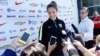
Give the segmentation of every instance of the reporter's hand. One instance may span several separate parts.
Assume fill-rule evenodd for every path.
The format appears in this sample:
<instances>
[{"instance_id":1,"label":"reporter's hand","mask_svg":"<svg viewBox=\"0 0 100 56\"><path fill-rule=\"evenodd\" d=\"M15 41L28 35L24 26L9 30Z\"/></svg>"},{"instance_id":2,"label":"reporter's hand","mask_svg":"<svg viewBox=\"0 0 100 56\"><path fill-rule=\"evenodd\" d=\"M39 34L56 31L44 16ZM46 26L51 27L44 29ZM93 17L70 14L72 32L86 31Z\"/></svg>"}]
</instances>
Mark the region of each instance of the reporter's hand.
<instances>
[{"instance_id":1,"label":"reporter's hand","mask_svg":"<svg viewBox=\"0 0 100 56\"><path fill-rule=\"evenodd\" d=\"M12 40L14 41L11 42L11 46L16 49L19 47L27 45L29 41L25 44L25 45L18 42L18 39L20 39L20 36L18 37Z\"/></svg>"},{"instance_id":2,"label":"reporter's hand","mask_svg":"<svg viewBox=\"0 0 100 56\"><path fill-rule=\"evenodd\" d=\"M79 33L81 34L75 34L75 37L79 37L78 36L82 38L84 36L83 33Z\"/></svg>"},{"instance_id":3,"label":"reporter's hand","mask_svg":"<svg viewBox=\"0 0 100 56\"><path fill-rule=\"evenodd\" d=\"M79 48L77 49L81 49L82 46L83 48L83 46L79 41L75 40L73 44Z\"/></svg>"},{"instance_id":4,"label":"reporter's hand","mask_svg":"<svg viewBox=\"0 0 100 56\"><path fill-rule=\"evenodd\" d=\"M64 44L63 51L64 53L67 52L67 51L68 47L67 49L68 44Z\"/></svg>"},{"instance_id":5,"label":"reporter's hand","mask_svg":"<svg viewBox=\"0 0 100 56\"><path fill-rule=\"evenodd\" d=\"M66 52L67 51L68 41L67 43L65 39L62 39L63 43L62 46L63 44L63 52Z\"/></svg>"},{"instance_id":6,"label":"reporter's hand","mask_svg":"<svg viewBox=\"0 0 100 56\"><path fill-rule=\"evenodd\" d=\"M96 55L99 56L100 56L100 50L98 50L97 52L96 50Z\"/></svg>"},{"instance_id":7,"label":"reporter's hand","mask_svg":"<svg viewBox=\"0 0 100 56\"><path fill-rule=\"evenodd\" d=\"M51 46L49 41L48 46L48 51L47 52L48 56L49 56L52 51L56 48L57 44L57 42L56 42L52 45Z\"/></svg>"}]
</instances>

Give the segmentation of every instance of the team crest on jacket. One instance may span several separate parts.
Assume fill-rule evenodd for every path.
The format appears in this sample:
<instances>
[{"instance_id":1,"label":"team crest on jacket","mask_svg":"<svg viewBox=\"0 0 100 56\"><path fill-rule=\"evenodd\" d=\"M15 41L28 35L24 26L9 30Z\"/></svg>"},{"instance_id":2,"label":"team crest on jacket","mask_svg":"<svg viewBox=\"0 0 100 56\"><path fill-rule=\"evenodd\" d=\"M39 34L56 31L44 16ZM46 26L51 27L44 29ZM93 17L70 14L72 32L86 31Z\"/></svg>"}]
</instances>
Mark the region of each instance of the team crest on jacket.
<instances>
[{"instance_id":1,"label":"team crest on jacket","mask_svg":"<svg viewBox=\"0 0 100 56\"><path fill-rule=\"evenodd\" d=\"M59 27L62 28L62 24L59 24Z\"/></svg>"}]
</instances>

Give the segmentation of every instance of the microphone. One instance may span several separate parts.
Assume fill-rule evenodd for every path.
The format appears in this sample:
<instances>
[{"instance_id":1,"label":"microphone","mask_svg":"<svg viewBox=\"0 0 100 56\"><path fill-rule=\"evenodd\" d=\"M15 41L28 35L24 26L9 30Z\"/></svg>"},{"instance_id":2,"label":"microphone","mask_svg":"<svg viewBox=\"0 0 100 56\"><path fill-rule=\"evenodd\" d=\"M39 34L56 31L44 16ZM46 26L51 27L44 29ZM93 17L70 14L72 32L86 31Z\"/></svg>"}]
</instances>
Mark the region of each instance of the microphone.
<instances>
[{"instance_id":1,"label":"microphone","mask_svg":"<svg viewBox=\"0 0 100 56\"><path fill-rule=\"evenodd\" d=\"M75 35L72 31L69 36L70 39L72 43L74 42L75 38L74 39Z\"/></svg>"},{"instance_id":2,"label":"microphone","mask_svg":"<svg viewBox=\"0 0 100 56\"><path fill-rule=\"evenodd\" d=\"M69 30L62 30L61 32L63 37L61 38L65 38L64 39L68 37L69 35Z\"/></svg>"},{"instance_id":3,"label":"microphone","mask_svg":"<svg viewBox=\"0 0 100 56\"><path fill-rule=\"evenodd\" d=\"M68 37L70 38L71 42L74 42L74 38L73 37L75 36L74 33L68 30L62 30L62 34L64 39L67 41Z\"/></svg>"},{"instance_id":4,"label":"microphone","mask_svg":"<svg viewBox=\"0 0 100 56\"><path fill-rule=\"evenodd\" d=\"M63 30L61 31L62 35L62 38L66 40L64 41L67 41L68 37L67 31L68 32L67 30Z\"/></svg>"},{"instance_id":5,"label":"microphone","mask_svg":"<svg viewBox=\"0 0 100 56\"><path fill-rule=\"evenodd\" d=\"M73 43L74 41L74 35L75 37L74 33L68 30L63 30L61 31L63 36L64 36L63 39L64 37L66 43L67 40L69 36L71 42ZM77 49L72 45L68 45L69 47L68 46L69 50L69 55L72 56L79 56ZM71 47L71 48L70 49L70 47Z\"/></svg>"},{"instance_id":6,"label":"microphone","mask_svg":"<svg viewBox=\"0 0 100 56\"><path fill-rule=\"evenodd\" d=\"M71 25L75 32L76 33L78 34L79 32L77 28L74 24L71 24Z\"/></svg>"},{"instance_id":7,"label":"microphone","mask_svg":"<svg viewBox=\"0 0 100 56\"><path fill-rule=\"evenodd\" d=\"M64 30L60 31L62 32L63 38L67 36L67 32Z\"/></svg>"},{"instance_id":8,"label":"microphone","mask_svg":"<svg viewBox=\"0 0 100 56\"><path fill-rule=\"evenodd\" d=\"M73 33L71 31L67 30L63 30L61 31L63 36L67 37L71 35Z\"/></svg>"}]
</instances>

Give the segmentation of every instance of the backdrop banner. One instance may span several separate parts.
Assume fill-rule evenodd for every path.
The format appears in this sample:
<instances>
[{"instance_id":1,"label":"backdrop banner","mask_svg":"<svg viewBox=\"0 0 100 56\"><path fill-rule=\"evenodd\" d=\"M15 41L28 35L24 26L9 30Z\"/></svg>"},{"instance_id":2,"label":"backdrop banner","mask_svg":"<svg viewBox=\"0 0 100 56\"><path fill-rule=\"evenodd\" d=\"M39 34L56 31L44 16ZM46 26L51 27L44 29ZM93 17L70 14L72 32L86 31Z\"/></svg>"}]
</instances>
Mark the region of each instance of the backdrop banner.
<instances>
[{"instance_id":1,"label":"backdrop banner","mask_svg":"<svg viewBox=\"0 0 100 56\"><path fill-rule=\"evenodd\" d=\"M3 53L6 47L5 45L11 44L12 40L16 38L21 35L22 35L23 32L27 30L27 31L31 31L32 34L30 38L30 43L33 43L31 42L35 40L33 39L37 39L36 41L37 43L38 38L38 34L40 25L45 21L48 19L48 15L46 9L47 5L52 1L55 1L58 5L58 18L63 20L65 22L66 26L66 28L70 29L71 30L72 30L70 26L71 23L72 25L72 23L76 25L77 27L78 23L78 13L77 4L77 0L0 0L0 56ZM18 56L19 56L19 55L21 51L25 46L20 48L17 51Z\"/></svg>"}]
</instances>

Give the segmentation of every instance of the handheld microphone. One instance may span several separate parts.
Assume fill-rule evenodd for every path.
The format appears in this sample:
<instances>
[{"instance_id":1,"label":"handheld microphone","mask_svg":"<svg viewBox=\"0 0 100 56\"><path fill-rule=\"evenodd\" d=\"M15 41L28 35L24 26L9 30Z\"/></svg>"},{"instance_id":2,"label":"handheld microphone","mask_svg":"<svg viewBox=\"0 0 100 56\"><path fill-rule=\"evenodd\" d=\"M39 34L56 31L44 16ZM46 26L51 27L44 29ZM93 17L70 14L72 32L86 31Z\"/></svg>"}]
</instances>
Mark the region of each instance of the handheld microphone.
<instances>
[{"instance_id":1,"label":"handheld microphone","mask_svg":"<svg viewBox=\"0 0 100 56\"><path fill-rule=\"evenodd\" d=\"M79 32L77 28L74 24L71 24L71 25L75 32L76 33L78 34Z\"/></svg>"},{"instance_id":2,"label":"handheld microphone","mask_svg":"<svg viewBox=\"0 0 100 56\"><path fill-rule=\"evenodd\" d=\"M64 30L61 31L62 33L64 39L67 35L66 31Z\"/></svg>"},{"instance_id":3,"label":"handheld microphone","mask_svg":"<svg viewBox=\"0 0 100 56\"><path fill-rule=\"evenodd\" d=\"M74 33L68 30L62 30L62 34L64 39L67 41L68 37L70 38L71 42L74 42L74 38L73 37L75 36Z\"/></svg>"}]
</instances>

